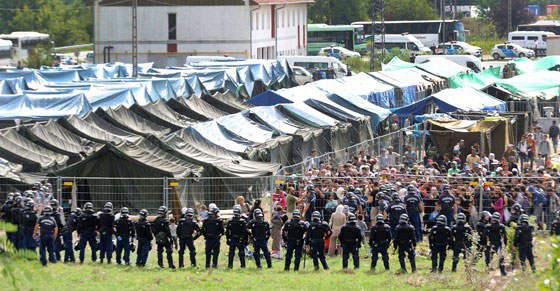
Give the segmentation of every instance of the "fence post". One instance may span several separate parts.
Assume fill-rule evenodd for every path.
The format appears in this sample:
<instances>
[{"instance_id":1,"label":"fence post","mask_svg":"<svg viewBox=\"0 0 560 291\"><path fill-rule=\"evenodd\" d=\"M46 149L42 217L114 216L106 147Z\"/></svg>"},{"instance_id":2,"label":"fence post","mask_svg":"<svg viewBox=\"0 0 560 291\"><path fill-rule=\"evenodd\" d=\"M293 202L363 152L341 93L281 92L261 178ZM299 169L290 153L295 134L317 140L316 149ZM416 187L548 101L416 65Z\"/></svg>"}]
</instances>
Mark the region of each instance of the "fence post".
<instances>
[{"instance_id":1,"label":"fence post","mask_svg":"<svg viewBox=\"0 0 560 291\"><path fill-rule=\"evenodd\" d=\"M168 187L168 177L164 177L163 180L163 205L169 207Z\"/></svg>"},{"instance_id":2,"label":"fence post","mask_svg":"<svg viewBox=\"0 0 560 291\"><path fill-rule=\"evenodd\" d=\"M61 204L62 202L62 180L60 176L57 176L56 186L57 188L57 199Z\"/></svg>"},{"instance_id":3,"label":"fence post","mask_svg":"<svg viewBox=\"0 0 560 291\"><path fill-rule=\"evenodd\" d=\"M479 200L479 220L481 216L480 216L483 210L483 198L484 200L483 191L483 179L480 177L478 180L479 195L480 199Z\"/></svg>"}]
</instances>

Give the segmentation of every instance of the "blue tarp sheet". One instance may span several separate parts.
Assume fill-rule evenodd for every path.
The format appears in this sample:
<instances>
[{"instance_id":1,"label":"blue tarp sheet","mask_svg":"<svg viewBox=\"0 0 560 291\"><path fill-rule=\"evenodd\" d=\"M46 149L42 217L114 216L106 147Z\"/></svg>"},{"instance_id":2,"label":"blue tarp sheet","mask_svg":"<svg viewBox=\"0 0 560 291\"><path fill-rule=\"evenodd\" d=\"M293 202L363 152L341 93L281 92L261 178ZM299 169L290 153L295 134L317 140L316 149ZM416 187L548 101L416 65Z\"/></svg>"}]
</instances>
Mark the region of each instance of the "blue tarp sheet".
<instances>
[{"instance_id":1,"label":"blue tarp sheet","mask_svg":"<svg viewBox=\"0 0 560 291\"><path fill-rule=\"evenodd\" d=\"M444 113L459 111L497 111L501 112L506 111L506 103L483 92L470 87L463 87L465 88L447 89L443 90L433 95L423 99L410 105L390 110L400 117L406 117L410 114L415 115L423 115L427 106L433 101L443 114Z\"/></svg>"},{"instance_id":2,"label":"blue tarp sheet","mask_svg":"<svg viewBox=\"0 0 560 291\"><path fill-rule=\"evenodd\" d=\"M0 119L4 120L25 119L50 119L64 117L72 115L77 115L82 116L86 114L92 109L84 94L41 94L35 93L33 94L5 95L0 95Z\"/></svg>"}]
</instances>

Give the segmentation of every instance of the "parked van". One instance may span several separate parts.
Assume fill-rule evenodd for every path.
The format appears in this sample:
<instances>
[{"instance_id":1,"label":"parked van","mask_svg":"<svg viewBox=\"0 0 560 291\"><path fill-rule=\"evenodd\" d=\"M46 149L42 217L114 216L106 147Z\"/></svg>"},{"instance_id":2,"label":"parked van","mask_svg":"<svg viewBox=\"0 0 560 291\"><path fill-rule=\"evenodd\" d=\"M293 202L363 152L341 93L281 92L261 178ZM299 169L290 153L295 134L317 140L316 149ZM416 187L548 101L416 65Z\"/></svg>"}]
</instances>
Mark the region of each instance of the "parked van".
<instances>
[{"instance_id":1,"label":"parked van","mask_svg":"<svg viewBox=\"0 0 560 291\"><path fill-rule=\"evenodd\" d=\"M346 65L342 63L337 59L333 57L321 56L279 56L278 59L280 60L285 59L291 67L296 66L302 67L309 71L313 71L315 69L325 70L331 67L335 72L337 77L341 77L349 75L349 71Z\"/></svg>"},{"instance_id":2,"label":"parked van","mask_svg":"<svg viewBox=\"0 0 560 291\"><path fill-rule=\"evenodd\" d=\"M401 50L406 50L411 53L416 54L431 54L432 52L429 48L424 46L416 37L407 33L401 34L385 34L385 48L390 51L392 48L397 48ZM381 36L375 35L376 49L381 49ZM371 36L365 38L369 49L371 46Z\"/></svg>"},{"instance_id":3,"label":"parked van","mask_svg":"<svg viewBox=\"0 0 560 291\"><path fill-rule=\"evenodd\" d=\"M516 44L524 48L535 50L536 48L538 55L546 55L547 41L547 37L555 33L544 31L515 31L508 34L508 42L511 43Z\"/></svg>"},{"instance_id":4,"label":"parked van","mask_svg":"<svg viewBox=\"0 0 560 291\"><path fill-rule=\"evenodd\" d=\"M444 58L450 61L462 66L467 67L476 72L479 72L485 69L481 62L479 58L471 55L425 55L421 56L416 56L414 61L417 65L425 62L433 58Z\"/></svg>"}]
</instances>

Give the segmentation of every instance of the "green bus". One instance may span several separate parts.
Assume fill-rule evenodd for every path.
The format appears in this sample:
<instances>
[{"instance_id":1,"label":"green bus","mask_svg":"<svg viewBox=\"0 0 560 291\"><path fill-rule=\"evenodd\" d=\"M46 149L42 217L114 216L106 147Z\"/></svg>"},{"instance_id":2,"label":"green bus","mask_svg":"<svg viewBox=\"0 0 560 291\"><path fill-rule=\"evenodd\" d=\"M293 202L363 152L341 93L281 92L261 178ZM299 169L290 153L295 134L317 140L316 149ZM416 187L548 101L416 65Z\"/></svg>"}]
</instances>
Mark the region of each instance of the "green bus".
<instances>
[{"instance_id":1,"label":"green bus","mask_svg":"<svg viewBox=\"0 0 560 291\"><path fill-rule=\"evenodd\" d=\"M316 24L308 24L307 28L308 30L307 51L308 55L313 56L318 55L318 52L323 48L333 46L339 46L363 54L367 53L363 25L338 25Z\"/></svg>"}]
</instances>

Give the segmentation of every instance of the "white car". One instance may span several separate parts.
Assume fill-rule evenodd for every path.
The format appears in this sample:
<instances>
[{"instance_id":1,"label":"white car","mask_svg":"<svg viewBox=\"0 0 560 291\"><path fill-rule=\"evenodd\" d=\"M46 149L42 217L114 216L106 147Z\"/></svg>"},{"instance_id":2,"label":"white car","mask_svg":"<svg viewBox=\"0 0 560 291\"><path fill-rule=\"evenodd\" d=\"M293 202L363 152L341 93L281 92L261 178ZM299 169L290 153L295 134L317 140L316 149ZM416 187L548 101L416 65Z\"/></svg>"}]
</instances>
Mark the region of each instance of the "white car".
<instances>
[{"instance_id":1,"label":"white car","mask_svg":"<svg viewBox=\"0 0 560 291\"><path fill-rule=\"evenodd\" d=\"M344 59L348 57L360 57L361 55L357 52L352 51L342 47L332 46L333 47L322 48L319 52L319 56L331 56L336 58L340 60Z\"/></svg>"},{"instance_id":2,"label":"white car","mask_svg":"<svg viewBox=\"0 0 560 291\"><path fill-rule=\"evenodd\" d=\"M313 81L313 77L311 73L304 68L302 67L297 66L293 66L292 69L293 72L297 83L298 83L299 86L304 85Z\"/></svg>"},{"instance_id":3,"label":"white car","mask_svg":"<svg viewBox=\"0 0 560 291\"><path fill-rule=\"evenodd\" d=\"M499 44L495 45L491 52L492 57L496 60L501 59L508 57L512 58L515 57L534 57L536 53L532 50L524 48L516 44L508 43L506 44Z\"/></svg>"},{"instance_id":4,"label":"white car","mask_svg":"<svg viewBox=\"0 0 560 291\"><path fill-rule=\"evenodd\" d=\"M471 55L476 57L480 57L482 53L482 49L479 47L471 45L465 42L457 41L455 42L449 42L445 43L445 48L446 52L445 54L450 55L455 55L460 54ZM444 48L442 44L437 45L434 53L439 55L444 54Z\"/></svg>"}]
</instances>

